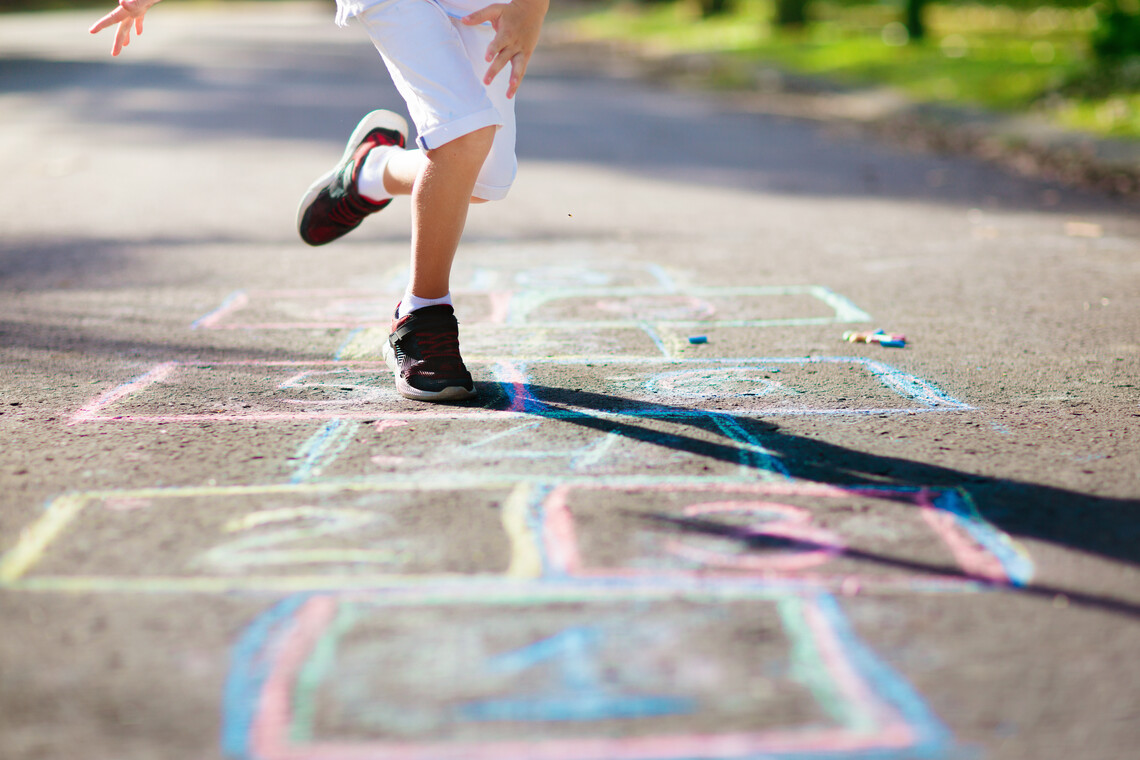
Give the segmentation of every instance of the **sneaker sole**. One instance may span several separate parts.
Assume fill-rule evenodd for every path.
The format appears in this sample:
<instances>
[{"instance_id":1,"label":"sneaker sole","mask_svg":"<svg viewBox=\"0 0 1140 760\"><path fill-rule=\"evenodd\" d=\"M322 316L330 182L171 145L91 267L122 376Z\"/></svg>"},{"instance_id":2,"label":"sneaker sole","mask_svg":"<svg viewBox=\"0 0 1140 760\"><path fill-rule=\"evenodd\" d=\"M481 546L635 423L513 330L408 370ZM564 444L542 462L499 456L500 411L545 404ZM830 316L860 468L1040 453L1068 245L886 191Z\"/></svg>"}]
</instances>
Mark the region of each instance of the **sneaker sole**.
<instances>
[{"instance_id":1,"label":"sneaker sole","mask_svg":"<svg viewBox=\"0 0 1140 760\"><path fill-rule=\"evenodd\" d=\"M475 397L477 393L474 389L470 390L462 386L451 386L436 392L417 389L406 382L399 372L394 353L389 344L385 343L383 353L386 364L393 373L396 389L401 396L413 400L433 402L447 402L467 400Z\"/></svg>"},{"instance_id":2,"label":"sneaker sole","mask_svg":"<svg viewBox=\"0 0 1140 760\"><path fill-rule=\"evenodd\" d=\"M367 134L375 128L384 128L399 132L407 141L408 125L406 120L398 114L385 110L376 110L365 116L357 126L347 141L345 150L341 158L334 167L319 178L310 186L299 203L296 220L297 228L300 229L306 209L310 206L323 189L329 186L337 174L342 164L351 156L355 149Z\"/></svg>"}]
</instances>

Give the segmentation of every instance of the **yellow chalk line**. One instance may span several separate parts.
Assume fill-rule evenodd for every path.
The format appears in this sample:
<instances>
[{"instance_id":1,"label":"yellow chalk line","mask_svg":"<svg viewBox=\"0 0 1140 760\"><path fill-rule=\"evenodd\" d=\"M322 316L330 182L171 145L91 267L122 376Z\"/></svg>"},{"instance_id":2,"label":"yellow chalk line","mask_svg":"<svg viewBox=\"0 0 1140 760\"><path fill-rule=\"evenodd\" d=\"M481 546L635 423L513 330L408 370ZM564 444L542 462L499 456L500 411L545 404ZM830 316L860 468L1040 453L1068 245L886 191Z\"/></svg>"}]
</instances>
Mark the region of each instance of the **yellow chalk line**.
<instances>
[{"instance_id":1,"label":"yellow chalk line","mask_svg":"<svg viewBox=\"0 0 1140 760\"><path fill-rule=\"evenodd\" d=\"M338 356L341 360L364 359L375 359L383 356L383 347L388 341L388 330L380 328L365 328L341 349Z\"/></svg>"},{"instance_id":2,"label":"yellow chalk line","mask_svg":"<svg viewBox=\"0 0 1140 760\"><path fill-rule=\"evenodd\" d=\"M33 565L41 558L46 548L63 529L73 520L89 501L89 496L85 494L70 494L54 499L43 516L23 530L16 545L0 558L0 586L6 586L19 579Z\"/></svg>"},{"instance_id":3,"label":"yellow chalk line","mask_svg":"<svg viewBox=\"0 0 1140 760\"><path fill-rule=\"evenodd\" d=\"M503 504L501 515L503 527L508 537L511 548L511 561L506 573L508 577L520 579L532 579L542 577L542 563L535 537L528 521L529 506L533 493L533 486L527 483L518 483Z\"/></svg>"}]
</instances>

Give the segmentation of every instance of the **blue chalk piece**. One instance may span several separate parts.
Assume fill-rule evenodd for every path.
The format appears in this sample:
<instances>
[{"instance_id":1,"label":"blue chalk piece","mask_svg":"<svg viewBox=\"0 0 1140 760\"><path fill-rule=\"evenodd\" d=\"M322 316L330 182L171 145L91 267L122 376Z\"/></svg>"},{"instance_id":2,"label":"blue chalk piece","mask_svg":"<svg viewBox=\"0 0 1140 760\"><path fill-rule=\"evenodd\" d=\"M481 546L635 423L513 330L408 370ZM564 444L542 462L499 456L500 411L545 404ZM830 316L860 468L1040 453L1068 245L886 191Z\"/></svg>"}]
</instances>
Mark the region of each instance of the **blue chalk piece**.
<instances>
[{"instance_id":1,"label":"blue chalk piece","mask_svg":"<svg viewBox=\"0 0 1140 760\"><path fill-rule=\"evenodd\" d=\"M878 341L879 345L884 347L888 347L901 348L906 346L905 341L881 340Z\"/></svg>"},{"instance_id":2,"label":"blue chalk piece","mask_svg":"<svg viewBox=\"0 0 1140 760\"><path fill-rule=\"evenodd\" d=\"M703 344L708 342L707 336L690 336L688 339L690 344Z\"/></svg>"}]
</instances>

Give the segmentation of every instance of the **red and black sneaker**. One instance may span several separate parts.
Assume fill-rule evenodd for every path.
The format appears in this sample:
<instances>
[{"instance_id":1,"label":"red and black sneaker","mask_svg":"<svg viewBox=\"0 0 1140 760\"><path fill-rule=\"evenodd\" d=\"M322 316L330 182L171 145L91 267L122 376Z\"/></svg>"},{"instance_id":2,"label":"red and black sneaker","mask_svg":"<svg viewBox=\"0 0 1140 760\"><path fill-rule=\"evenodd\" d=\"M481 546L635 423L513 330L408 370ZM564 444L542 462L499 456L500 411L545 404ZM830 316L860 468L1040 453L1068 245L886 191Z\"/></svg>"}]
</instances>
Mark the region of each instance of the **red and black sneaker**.
<instances>
[{"instance_id":1,"label":"red and black sneaker","mask_svg":"<svg viewBox=\"0 0 1140 760\"><path fill-rule=\"evenodd\" d=\"M313 183L301 201L298 211L298 225L301 237L309 245L318 246L332 241L355 229L365 217L386 207L392 199L375 202L363 197L358 190L359 173L370 150L382 146L405 147L408 130L407 122L399 114L384 110L376 110L364 117L352 133L341 160L333 169Z\"/></svg>"},{"instance_id":2,"label":"red and black sneaker","mask_svg":"<svg viewBox=\"0 0 1140 760\"><path fill-rule=\"evenodd\" d=\"M393 370L397 391L408 399L437 402L466 400L476 395L472 379L459 353L458 324L451 305L435 305L421 308L393 321L388 341L384 351L387 364Z\"/></svg>"}]
</instances>

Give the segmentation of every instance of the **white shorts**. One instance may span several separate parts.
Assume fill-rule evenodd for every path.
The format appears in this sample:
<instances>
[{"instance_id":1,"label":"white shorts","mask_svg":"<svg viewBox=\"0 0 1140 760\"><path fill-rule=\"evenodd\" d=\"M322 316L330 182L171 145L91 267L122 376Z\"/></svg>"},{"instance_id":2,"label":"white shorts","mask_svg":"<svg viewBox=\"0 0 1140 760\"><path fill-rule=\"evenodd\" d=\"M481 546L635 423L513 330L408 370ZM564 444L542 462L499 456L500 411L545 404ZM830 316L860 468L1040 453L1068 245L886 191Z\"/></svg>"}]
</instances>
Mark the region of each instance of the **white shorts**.
<instances>
[{"instance_id":1,"label":"white shorts","mask_svg":"<svg viewBox=\"0 0 1140 760\"><path fill-rule=\"evenodd\" d=\"M495 35L491 25L467 26L459 19L489 4L490 0L341 0L338 22L354 15L365 28L384 60L395 85L405 101L418 133L416 143L427 151L487 126L497 126L493 145L478 178L473 195L486 201L505 198L516 175L514 101L505 97L509 81L509 65L488 87L481 82L489 65L485 59L486 50Z\"/></svg>"}]
</instances>

